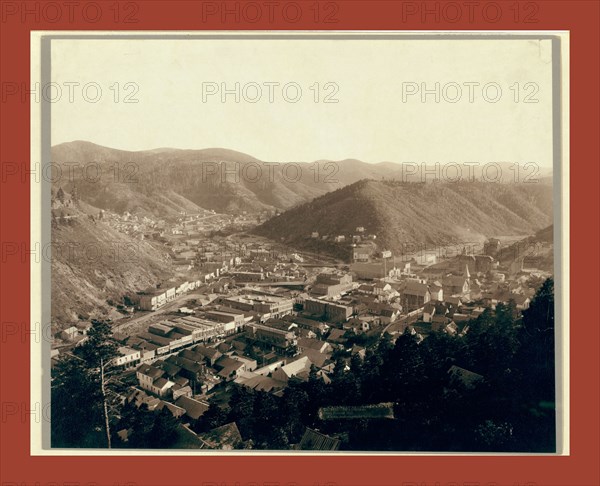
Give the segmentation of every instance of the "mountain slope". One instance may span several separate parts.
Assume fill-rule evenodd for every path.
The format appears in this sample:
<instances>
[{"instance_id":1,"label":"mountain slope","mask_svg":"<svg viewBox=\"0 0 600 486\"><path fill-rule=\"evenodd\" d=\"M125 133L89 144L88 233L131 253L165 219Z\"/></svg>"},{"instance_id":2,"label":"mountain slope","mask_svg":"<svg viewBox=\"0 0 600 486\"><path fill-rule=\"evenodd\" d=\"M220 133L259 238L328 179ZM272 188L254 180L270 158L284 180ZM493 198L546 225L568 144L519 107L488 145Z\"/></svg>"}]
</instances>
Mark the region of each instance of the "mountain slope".
<instances>
[{"instance_id":1,"label":"mountain slope","mask_svg":"<svg viewBox=\"0 0 600 486\"><path fill-rule=\"evenodd\" d=\"M363 179L420 181L425 174L428 182L444 172L431 166L426 168L419 164L400 164L389 162L370 164L354 159L338 161L321 160L311 163L264 162L244 153L218 148L188 150L165 148L133 152L113 149L82 141L52 146L52 160L62 175L55 184L72 193L76 189L82 200L96 207L121 213L125 211L142 216L146 215L161 218L175 218L183 211L192 213L204 208L223 213L231 213L285 210L304 203L331 191ZM501 170L503 182L509 182L515 173L506 162ZM456 177L456 173L451 170L447 177ZM480 171L474 170L475 178L480 177ZM469 172L463 171L465 179Z\"/></svg>"},{"instance_id":2,"label":"mountain slope","mask_svg":"<svg viewBox=\"0 0 600 486\"><path fill-rule=\"evenodd\" d=\"M357 166L349 164L339 171L340 164L324 161L313 163L266 163L243 153L222 149L187 150L165 149L131 152L107 148L87 142L79 141L52 146L52 161L67 178L63 177L60 182L70 191L75 187L83 200L100 208L120 212L127 211L138 214L151 214L158 217L175 217L180 210L193 212L203 208L223 212L259 211L290 208L364 176L363 169L367 169L369 174L375 175L369 165L356 160Z\"/></svg>"},{"instance_id":3,"label":"mountain slope","mask_svg":"<svg viewBox=\"0 0 600 486\"><path fill-rule=\"evenodd\" d=\"M552 186L540 184L501 184L474 182L421 184L364 180L332 192L271 219L256 229L258 234L304 247L312 245L310 234L315 230L321 235L354 235L356 227L363 226L368 234L376 234L379 247L399 251L417 245L445 245L459 242L480 240L491 235L501 235L530 234L552 222Z\"/></svg>"},{"instance_id":4,"label":"mountain slope","mask_svg":"<svg viewBox=\"0 0 600 486\"><path fill-rule=\"evenodd\" d=\"M502 248L498 254L497 258L502 266L508 267L515 261L523 260L523 268L533 268L551 273L554 271L554 226L550 225L537 231L535 234L516 242L509 246Z\"/></svg>"},{"instance_id":5,"label":"mountain slope","mask_svg":"<svg viewBox=\"0 0 600 486\"><path fill-rule=\"evenodd\" d=\"M125 294L152 286L173 276L168 255L145 241L138 240L118 231L98 218L99 210L81 202L74 202L68 193L64 195L64 204L57 200L53 200L52 243L52 257L51 268L52 274L51 305L52 319L59 329L81 318L108 316L115 313L115 308L107 301L121 302Z\"/></svg>"}]
</instances>

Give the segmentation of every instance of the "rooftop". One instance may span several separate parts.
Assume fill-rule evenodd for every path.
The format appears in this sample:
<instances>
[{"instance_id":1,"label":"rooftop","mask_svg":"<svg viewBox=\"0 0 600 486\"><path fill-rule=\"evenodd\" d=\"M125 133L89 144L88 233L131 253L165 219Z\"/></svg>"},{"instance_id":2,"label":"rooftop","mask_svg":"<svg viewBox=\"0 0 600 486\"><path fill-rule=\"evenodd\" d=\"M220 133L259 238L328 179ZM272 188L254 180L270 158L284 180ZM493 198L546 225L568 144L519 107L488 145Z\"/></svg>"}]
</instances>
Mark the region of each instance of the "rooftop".
<instances>
[{"instance_id":1,"label":"rooftop","mask_svg":"<svg viewBox=\"0 0 600 486\"><path fill-rule=\"evenodd\" d=\"M301 440L297 447L300 450L310 450L333 451L339 449L341 441L340 440L326 435L307 427Z\"/></svg>"}]
</instances>

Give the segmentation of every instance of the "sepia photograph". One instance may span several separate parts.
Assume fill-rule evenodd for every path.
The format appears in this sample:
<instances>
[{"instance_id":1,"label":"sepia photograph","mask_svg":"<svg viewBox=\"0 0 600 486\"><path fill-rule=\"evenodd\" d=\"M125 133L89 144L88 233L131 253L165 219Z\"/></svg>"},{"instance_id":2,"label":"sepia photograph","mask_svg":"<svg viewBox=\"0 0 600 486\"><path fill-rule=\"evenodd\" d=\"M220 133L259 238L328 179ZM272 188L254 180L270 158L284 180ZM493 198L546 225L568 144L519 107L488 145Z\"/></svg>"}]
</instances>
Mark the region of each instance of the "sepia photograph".
<instances>
[{"instance_id":1,"label":"sepia photograph","mask_svg":"<svg viewBox=\"0 0 600 486\"><path fill-rule=\"evenodd\" d=\"M276 32L32 32L32 144L31 159L37 175L32 185L32 230L41 242L41 258L32 275L32 315L40 324L41 339L32 342L31 394L42 404L40 418L32 424L32 453L176 454L568 454L568 127L567 123L569 38L566 32Z\"/></svg>"}]
</instances>

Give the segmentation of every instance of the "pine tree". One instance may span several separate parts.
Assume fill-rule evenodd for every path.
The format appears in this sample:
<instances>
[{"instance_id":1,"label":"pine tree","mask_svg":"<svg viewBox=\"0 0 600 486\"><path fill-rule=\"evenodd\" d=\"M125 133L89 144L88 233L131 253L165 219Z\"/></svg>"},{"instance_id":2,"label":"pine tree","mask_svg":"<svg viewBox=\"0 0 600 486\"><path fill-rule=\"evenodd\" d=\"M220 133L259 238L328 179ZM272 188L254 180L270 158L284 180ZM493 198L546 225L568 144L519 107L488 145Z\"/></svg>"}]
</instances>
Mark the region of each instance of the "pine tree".
<instances>
[{"instance_id":1,"label":"pine tree","mask_svg":"<svg viewBox=\"0 0 600 486\"><path fill-rule=\"evenodd\" d=\"M106 447L105 438L101 431L103 426L102 397L98 374L93 372L82 360L76 357L67 355L60 359L53 371L53 379L51 392L52 408L51 433L51 441L52 447Z\"/></svg>"},{"instance_id":2,"label":"pine tree","mask_svg":"<svg viewBox=\"0 0 600 486\"><path fill-rule=\"evenodd\" d=\"M93 320L92 325L87 334L87 340L81 345L76 348L77 355L84 359L91 368L97 368L102 365L107 366L112 359L119 355L117 345L112 339L112 330L110 326L107 322L98 320Z\"/></svg>"}]
</instances>

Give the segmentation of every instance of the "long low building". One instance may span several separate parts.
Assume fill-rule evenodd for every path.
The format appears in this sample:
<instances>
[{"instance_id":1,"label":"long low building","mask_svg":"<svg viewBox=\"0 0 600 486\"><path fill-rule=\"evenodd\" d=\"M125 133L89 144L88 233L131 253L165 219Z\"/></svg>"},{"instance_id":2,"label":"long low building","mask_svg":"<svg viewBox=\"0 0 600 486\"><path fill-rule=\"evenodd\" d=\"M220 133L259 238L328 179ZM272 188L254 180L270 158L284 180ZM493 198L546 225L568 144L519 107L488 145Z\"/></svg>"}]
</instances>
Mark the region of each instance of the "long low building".
<instances>
[{"instance_id":1,"label":"long low building","mask_svg":"<svg viewBox=\"0 0 600 486\"><path fill-rule=\"evenodd\" d=\"M137 305L140 310L154 311L158 309L168 302L172 301L176 297L199 287L207 279L204 278L190 281L183 281L179 283L174 287L157 289L155 288L151 288L140 292L130 297Z\"/></svg>"},{"instance_id":2,"label":"long low building","mask_svg":"<svg viewBox=\"0 0 600 486\"><path fill-rule=\"evenodd\" d=\"M193 316L185 316L172 320L163 321L159 323L155 323L149 326L148 332L142 332L137 335L132 337L127 340L128 346L138 350L142 350L141 360L145 361L159 355L167 354L185 346L199 342L205 342L211 339L226 335L226 326L224 323L205 319L201 319ZM233 322L232 329L235 329Z\"/></svg>"},{"instance_id":3,"label":"long low building","mask_svg":"<svg viewBox=\"0 0 600 486\"><path fill-rule=\"evenodd\" d=\"M206 317L213 320L226 323L233 321L237 326L241 327L245 322L244 314L236 314L228 312L221 310L212 310L206 312Z\"/></svg>"},{"instance_id":4,"label":"long low building","mask_svg":"<svg viewBox=\"0 0 600 486\"><path fill-rule=\"evenodd\" d=\"M297 346L297 338L295 332L288 330L278 329L255 323L249 324L250 330L250 337L261 343L275 347L282 351L286 351L292 347Z\"/></svg>"},{"instance_id":5,"label":"long low building","mask_svg":"<svg viewBox=\"0 0 600 486\"><path fill-rule=\"evenodd\" d=\"M217 322L212 320L204 319L193 316L184 316L174 320L175 323L188 326L194 329L193 333L195 341L205 340L222 335L226 333L225 325L221 322Z\"/></svg>"},{"instance_id":6,"label":"long low building","mask_svg":"<svg viewBox=\"0 0 600 486\"><path fill-rule=\"evenodd\" d=\"M354 406L339 406L323 407L318 410L318 415L321 420L338 420L373 419L394 419L394 404L386 402L377 404Z\"/></svg>"},{"instance_id":7,"label":"long low building","mask_svg":"<svg viewBox=\"0 0 600 486\"><path fill-rule=\"evenodd\" d=\"M353 312L352 307L318 299L306 299L304 302L304 309L305 313L323 318L330 322L336 323L340 322L344 322L350 318Z\"/></svg>"},{"instance_id":8,"label":"long low building","mask_svg":"<svg viewBox=\"0 0 600 486\"><path fill-rule=\"evenodd\" d=\"M233 296L222 299L222 303L229 307L247 312L253 311L263 315L268 313L270 317L278 318L291 313L293 309L293 299L289 298L263 294L253 294L251 295L245 295Z\"/></svg>"},{"instance_id":9,"label":"long low building","mask_svg":"<svg viewBox=\"0 0 600 486\"><path fill-rule=\"evenodd\" d=\"M230 274L236 281L241 282L258 282L264 280L265 276L263 272L251 272L237 271Z\"/></svg>"}]
</instances>

